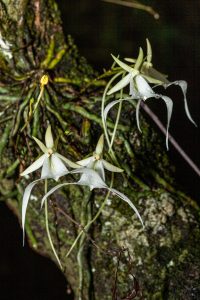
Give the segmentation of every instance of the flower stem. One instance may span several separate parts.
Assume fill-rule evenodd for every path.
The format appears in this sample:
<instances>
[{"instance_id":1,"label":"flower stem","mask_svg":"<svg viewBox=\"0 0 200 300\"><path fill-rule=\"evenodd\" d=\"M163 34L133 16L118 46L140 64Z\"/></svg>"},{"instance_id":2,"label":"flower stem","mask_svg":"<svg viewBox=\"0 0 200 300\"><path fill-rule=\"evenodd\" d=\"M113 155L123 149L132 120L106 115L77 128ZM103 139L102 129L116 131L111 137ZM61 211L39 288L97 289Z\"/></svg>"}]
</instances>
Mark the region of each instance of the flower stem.
<instances>
[{"instance_id":1,"label":"flower stem","mask_svg":"<svg viewBox=\"0 0 200 300\"><path fill-rule=\"evenodd\" d=\"M45 220L46 230L50 245L56 259L59 265L61 270L63 270L63 268L59 258L54 247L53 242L51 237L49 228L48 215L48 207L47 198L45 201ZM47 193L48 187L47 179L45 179L45 194Z\"/></svg>"},{"instance_id":2,"label":"flower stem","mask_svg":"<svg viewBox=\"0 0 200 300\"><path fill-rule=\"evenodd\" d=\"M109 152L113 149L112 148L116 134L117 129L119 122L120 117L122 108L122 102L120 102L118 108L117 117L115 123L114 129L112 135L111 141L110 144L109 149L108 153ZM123 89L121 89L120 92L120 98L124 97L123 96ZM124 73L122 76L123 79L124 75Z\"/></svg>"},{"instance_id":3,"label":"flower stem","mask_svg":"<svg viewBox=\"0 0 200 300\"><path fill-rule=\"evenodd\" d=\"M111 142L110 141L110 139L108 135L107 127L104 117L104 111L106 99L106 97L108 90L110 87L110 86L115 79L119 76L123 74L123 70L122 72L120 72L114 75L108 83L106 87L105 88L102 98L101 112L102 122L103 127L105 136L106 138L107 143L110 149Z\"/></svg>"}]
</instances>

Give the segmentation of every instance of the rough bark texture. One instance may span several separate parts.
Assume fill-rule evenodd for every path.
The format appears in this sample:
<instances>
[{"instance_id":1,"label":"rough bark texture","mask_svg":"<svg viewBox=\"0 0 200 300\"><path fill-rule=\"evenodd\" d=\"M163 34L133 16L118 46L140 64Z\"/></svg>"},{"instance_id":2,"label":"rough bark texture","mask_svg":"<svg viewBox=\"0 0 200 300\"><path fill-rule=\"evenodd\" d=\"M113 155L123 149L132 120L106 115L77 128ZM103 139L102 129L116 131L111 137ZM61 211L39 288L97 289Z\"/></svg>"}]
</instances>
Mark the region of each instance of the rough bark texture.
<instances>
[{"instance_id":1,"label":"rough bark texture","mask_svg":"<svg viewBox=\"0 0 200 300\"><path fill-rule=\"evenodd\" d=\"M192 200L176 189L171 173L171 166L165 152L164 139L160 142L158 135L144 119L142 120L143 134L139 134L135 125L135 113L132 107L126 106L121 119L114 148L119 163L125 170L124 176L117 175L113 185L129 196L141 212L145 225L145 230L142 229L137 218L128 207L116 198L111 197L101 215L90 229L89 234L95 241L96 247L85 234L67 259L65 257L80 229L65 216L63 212L69 215L80 224L85 225L97 211L105 197L105 193L99 191L89 192L87 188L75 187L66 188L52 196L49 203L51 232L58 252L65 269L64 274L69 282L77 299L134 299L126 297L133 289L133 277L129 274L134 274L140 285L144 299L199 299L200 295L200 261L199 256L200 250L198 216L198 207ZM102 131L100 113L101 98L104 82L93 81L95 73L85 60L78 53L75 45L70 37L65 42L61 26L60 17L56 3L52 0L38 0L34 1L18 0L0 0L0 38L1 42L0 57L0 125L1 137L0 141L1 177L0 189L2 198L18 216L20 221L22 195L25 186L39 175L26 179L21 179L19 173L33 161L39 154L30 135L43 139L48 119L53 126L54 137L60 135L59 152L76 161L93 150L97 140ZM44 221L44 212L40 210L40 200L44 188L42 184L34 192L34 197L28 206L26 230L29 243L37 252L55 260L47 240ZM21 133L21 129L27 121L28 115L31 108L32 99L36 99L39 93L39 80L43 74L48 74L50 79L39 107L25 129ZM113 294L114 281L118 262L117 292ZM113 122L110 118L109 128L113 128ZM58 212L57 205L63 210ZM124 248L129 250L119 252Z\"/></svg>"}]
</instances>

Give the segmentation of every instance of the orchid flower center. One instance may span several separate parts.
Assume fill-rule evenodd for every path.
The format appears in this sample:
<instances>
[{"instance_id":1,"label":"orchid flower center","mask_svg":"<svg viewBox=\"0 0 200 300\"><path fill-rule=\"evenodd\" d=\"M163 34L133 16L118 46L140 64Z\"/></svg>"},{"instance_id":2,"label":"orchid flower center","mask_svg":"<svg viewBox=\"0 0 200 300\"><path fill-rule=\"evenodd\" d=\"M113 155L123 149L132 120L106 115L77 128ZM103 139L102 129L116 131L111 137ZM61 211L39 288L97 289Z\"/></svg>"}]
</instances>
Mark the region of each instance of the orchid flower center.
<instances>
[{"instance_id":1,"label":"orchid flower center","mask_svg":"<svg viewBox=\"0 0 200 300\"><path fill-rule=\"evenodd\" d=\"M133 68L132 74L135 76L136 76L140 74L140 71L136 69Z\"/></svg>"},{"instance_id":2,"label":"orchid flower center","mask_svg":"<svg viewBox=\"0 0 200 300\"><path fill-rule=\"evenodd\" d=\"M98 154L94 153L94 159L96 160L100 160L101 158L102 157Z\"/></svg>"},{"instance_id":3,"label":"orchid flower center","mask_svg":"<svg viewBox=\"0 0 200 300\"><path fill-rule=\"evenodd\" d=\"M47 154L48 152L49 157L50 156L53 154L53 150L50 148L49 148Z\"/></svg>"},{"instance_id":4,"label":"orchid flower center","mask_svg":"<svg viewBox=\"0 0 200 300\"><path fill-rule=\"evenodd\" d=\"M145 67L148 69L153 67L153 64L150 62L144 62L143 66L144 64L144 68Z\"/></svg>"}]
</instances>

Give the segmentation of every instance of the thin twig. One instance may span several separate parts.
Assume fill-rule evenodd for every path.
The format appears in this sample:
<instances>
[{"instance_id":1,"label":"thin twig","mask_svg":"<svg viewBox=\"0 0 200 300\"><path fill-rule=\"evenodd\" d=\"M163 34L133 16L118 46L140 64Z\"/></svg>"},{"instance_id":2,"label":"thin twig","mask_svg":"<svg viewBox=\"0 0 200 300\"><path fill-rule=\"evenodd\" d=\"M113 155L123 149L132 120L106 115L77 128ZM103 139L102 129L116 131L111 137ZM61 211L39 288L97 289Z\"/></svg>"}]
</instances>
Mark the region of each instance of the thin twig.
<instances>
[{"instance_id":1,"label":"thin twig","mask_svg":"<svg viewBox=\"0 0 200 300\"><path fill-rule=\"evenodd\" d=\"M102 1L112 3L114 4L121 5L132 8L143 10L147 12L152 15L153 15L153 16L156 20L160 18L160 16L158 12L157 12L150 6L145 5L137 1L130 1L114 0L104 0Z\"/></svg>"}]
</instances>

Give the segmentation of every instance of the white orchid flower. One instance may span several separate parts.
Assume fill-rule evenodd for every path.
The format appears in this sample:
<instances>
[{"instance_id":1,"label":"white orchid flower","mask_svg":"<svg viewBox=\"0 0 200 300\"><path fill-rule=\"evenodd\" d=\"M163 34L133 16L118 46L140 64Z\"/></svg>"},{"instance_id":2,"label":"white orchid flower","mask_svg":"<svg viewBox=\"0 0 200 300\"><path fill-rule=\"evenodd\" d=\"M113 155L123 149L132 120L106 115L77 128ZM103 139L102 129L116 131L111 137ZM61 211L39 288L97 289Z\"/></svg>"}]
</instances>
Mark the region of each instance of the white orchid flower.
<instances>
[{"instance_id":1,"label":"white orchid flower","mask_svg":"<svg viewBox=\"0 0 200 300\"><path fill-rule=\"evenodd\" d=\"M138 92L138 90L136 80L138 76L141 76L151 83L158 84L162 84L162 81L158 79L151 77L141 73L140 69L141 69L144 63L143 60L144 56L142 48L139 49L139 54L137 59L132 61L133 63L134 61L134 67L132 67L123 62L113 55L111 53L111 55L116 63L124 70L124 73L129 73L121 79L117 84L108 91L107 95L110 95L119 91L128 85L129 85L129 93L132 97L137 96Z\"/></svg>"},{"instance_id":2,"label":"white orchid flower","mask_svg":"<svg viewBox=\"0 0 200 300\"><path fill-rule=\"evenodd\" d=\"M69 172L66 165L72 168L78 168L79 166L55 151L54 146L54 142L51 130L51 126L49 125L46 131L45 138L45 144L41 142L41 141L34 137L33 138L40 148L44 154L41 156L32 164L24 171L19 175L25 176L37 170L42 167L41 175L40 179L34 181L29 184L26 188L24 192L22 203L22 221L23 237L25 230L25 219L27 207L31 192L34 186L40 181L45 179L52 178L57 181L60 177Z\"/></svg>"},{"instance_id":3,"label":"white orchid flower","mask_svg":"<svg viewBox=\"0 0 200 300\"><path fill-rule=\"evenodd\" d=\"M143 221L137 209L130 199L122 193L115 189L108 187L107 185L99 174L94 169L86 168L80 168L70 172L71 174L75 174L79 173L82 174L79 181L77 182L73 182L60 184L51 189L43 198L41 204L42 205L43 205L46 199L53 193L60 188L64 186L73 185L77 185L86 186L90 187L90 190L97 188L100 189L105 189L109 191L120 198L124 201L133 209L140 221L143 227L144 227Z\"/></svg>"},{"instance_id":4,"label":"white orchid flower","mask_svg":"<svg viewBox=\"0 0 200 300\"><path fill-rule=\"evenodd\" d=\"M183 80L171 82L167 81L167 76L159 72L153 68L152 62L152 51L150 43L147 38L147 52L146 61L143 61L143 52L141 48L137 60L127 58L126 60L130 62L135 64L134 67L131 67L112 55L112 56L115 61L124 71L129 73L124 77L113 87L109 91L106 95L110 95L122 89L129 84L130 89L129 93L131 98L126 98L113 101L105 108L103 116L105 123L106 123L107 114L112 107L118 103L125 101L130 101L133 99L137 99L138 101L136 109L136 119L138 128L141 132L139 121L139 112L141 101L145 101L150 98L161 98L165 102L167 109L167 113L166 146L168 150L168 133L172 112L173 107L173 103L171 99L166 96L161 94L155 93L149 84L155 84L160 85L166 88L172 85L179 85L183 93L185 110L187 116L190 121L196 126L196 124L192 118L188 106L186 96L187 87L187 83Z\"/></svg>"},{"instance_id":5,"label":"white orchid flower","mask_svg":"<svg viewBox=\"0 0 200 300\"><path fill-rule=\"evenodd\" d=\"M80 161L75 162L80 166L95 170L99 175L102 179L104 182L105 180L105 173L104 169L105 169L112 172L123 172L123 170L115 166L103 159L103 155L104 139L104 135L102 134L97 144L95 151L92 156L89 157Z\"/></svg>"},{"instance_id":6,"label":"white orchid flower","mask_svg":"<svg viewBox=\"0 0 200 300\"><path fill-rule=\"evenodd\" d=\"M179 80L172 82L170 82L167 78L168 76L158 71L153 67L152 60L152 48L150 43L148 39L146 39L147 47L147 54L146 59L141 66L140 75L141 76L148 82L152 84L156 84L165 87L163 88L167 88L172 85L177 85L181 88L183 95L184 104L185 112L189 120L196 126L197 126L191 115L188 107L186 95L187 91L187 82L183 80ZM141 89L139 85L138 86L137 81L135 78L135 82L136 90L141 91ZM135 59L126 58L125 60L132 63L136 63ZM133 91L129 93L133 96L137 94L135 90L131 90ZM141 93L144 94L145 97L145 93ZM160 98L162 98L161 96L160 94Z\"/></svg>"},{"instance_id":7,"label":"white orchid flower","mask_svg":"<svg viewBox=\"0 0 200 300\"><path fill-rule=\"evenodd\" d=\"M136 109L136 117L138 129L141 131L140 125L139 122L139 111L140 105L142 100L145 101L150 98L159 98L163 99L166 105L167 109L167 127L166 142L166 146L168 150L168 131L172 114L173 104L172 100L168 97L160 94L155 93L144 77L146 77L146 76L139 74L133 77L129 77L130 81L126 84L130 83L130 98L118 99L120 100L113 101L105 107L104 114L103 116L106 124L106 122L107 114L112 107L118 103L129 100L138 99L138 101ZM108 95L117 91L123 88L120 82L114 86L108 93ZM119 59L115 58L114 58L117 63L117 60L119 65ZM125 65L127 64L122 63ZM121 60L120 63L121 65ZM122 82L123 78L121 81Z\"/></svg>"},{"instance_id":8,"label":"white orchid flower","mask_svg":"<svg viewBox=\"0 0 200 300\"><path fill-rule=\"evenodd\" d=\"M62 173L65 173L67 170L65 164L73 168L77 168L77 164L74 163L55 151L54 146L54 142L51 130L51 126L49 125L46 131L45 138L45 144L35 137L33 137L33 138L40 148L44 154L41 156L32 164L24 171L19 175L24 176L25 176L33 172L42 167L41 178L43 177L47 177L52 178L56 180L58 180Z\"/></svg>"}]
</instances>

